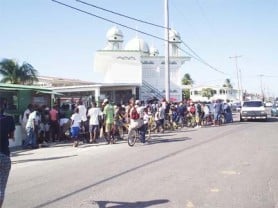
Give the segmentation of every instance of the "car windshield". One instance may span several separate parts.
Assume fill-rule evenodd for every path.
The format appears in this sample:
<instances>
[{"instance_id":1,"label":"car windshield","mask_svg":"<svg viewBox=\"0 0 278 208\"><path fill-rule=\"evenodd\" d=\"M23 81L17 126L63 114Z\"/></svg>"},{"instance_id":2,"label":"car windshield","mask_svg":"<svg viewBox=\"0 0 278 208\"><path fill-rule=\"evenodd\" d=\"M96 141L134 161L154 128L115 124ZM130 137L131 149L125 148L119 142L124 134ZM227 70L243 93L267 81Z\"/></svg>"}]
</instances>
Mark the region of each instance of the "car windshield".
<instances>
[{"instance_id":1,"label":"car windshield","mask_svg":"<svg viewBox=\"0 0 278 208\"><path fill-rule=\"evenodd\" d=\"M259 107L263 106L262 102L260 101L251 101L249 102L244 102L243 107Z\"/></svg>"}]
</instances>

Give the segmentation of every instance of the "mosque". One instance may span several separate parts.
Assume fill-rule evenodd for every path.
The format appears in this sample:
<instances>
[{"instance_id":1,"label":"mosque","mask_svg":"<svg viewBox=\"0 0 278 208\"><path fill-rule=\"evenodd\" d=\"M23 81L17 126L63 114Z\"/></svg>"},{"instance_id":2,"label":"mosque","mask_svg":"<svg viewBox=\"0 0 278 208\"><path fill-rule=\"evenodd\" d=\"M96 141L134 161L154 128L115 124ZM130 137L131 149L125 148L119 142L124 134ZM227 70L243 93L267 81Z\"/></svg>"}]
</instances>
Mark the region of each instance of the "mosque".
<instances>
[{"instance_id":1,"label":"mosque","mask_svg":"<svg viewBox=\"0 0 278 208\"><path fill-rule=\"evenodd\" d=\"M75 97L76 99L81 97L86 102L92 100L101 101L107 98L116 103L125 103L133 96L137 99L147 101L155 98L159 100L166 97L165 94L165 56L161 56L156 48L148 45L146 41L137 36L125 43L122 31L118 27L114 26L106 33L107 42L103 49L96 51L94 58L94 71L102 74L102 80L98 80L98 83L92 83L70 86L52 87L55 92L64 94L66 99ZM190 60L190 57L185 56L181 56L180 51L181 38L179 33L174 30L169 30L169 64L170 90L170 101L175 101L177 102L182 100L182 87L181 82L183 74L181 74L181 67L185 62Z\"/></svg>"},{"instance_id":2,"label":"mosque","mask_svg":"<svg viewBox=\"0 0 278 208\"><path fill-rule=\"evenodd\" d=\"M158 49L152 46L150 47L145 40L137 36L130 40L124 45L124 36L121 30L118 27L114 26L109 29L106 35L107 39L106 46L102 49L97 51L94 58L94 70L103 74L105 78L100 82L105 83L112 83L117 85L122 84L129 84L139 86L137 92L140 100L147 100L153 97L155 97L159 99L165 97L165 57L160 55ZM170 100L177 101L182 101L182 93L181 82L183 74L181 74L181 67L185 62L190 60L191 57L181 56L180 51L181 38L179 33L174 30L169 30L169 65L170 87Z\"/></svg>"}]
</instances>

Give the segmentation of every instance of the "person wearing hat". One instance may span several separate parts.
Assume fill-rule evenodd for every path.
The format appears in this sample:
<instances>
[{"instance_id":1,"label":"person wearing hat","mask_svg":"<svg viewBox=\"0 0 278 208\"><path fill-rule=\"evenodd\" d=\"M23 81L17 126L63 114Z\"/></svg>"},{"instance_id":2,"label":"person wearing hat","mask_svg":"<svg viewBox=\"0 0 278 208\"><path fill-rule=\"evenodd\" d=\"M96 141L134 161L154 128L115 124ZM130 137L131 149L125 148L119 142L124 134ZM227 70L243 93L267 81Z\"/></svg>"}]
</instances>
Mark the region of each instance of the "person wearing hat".
<instances>
[{"instance_id":1,"label":"person wearing hat","mask_svg":"<svg viewBox=\"0 0 278 208\"><path fill-rule=\"evenodd\" d=\"M11 167L10 153L9 146L9 138L14 139L15 124L13 118L14 117L4 115L4 108L0 107L0 208L1 208L4 200L5 191Z\"/></svg>"}]
</instances>

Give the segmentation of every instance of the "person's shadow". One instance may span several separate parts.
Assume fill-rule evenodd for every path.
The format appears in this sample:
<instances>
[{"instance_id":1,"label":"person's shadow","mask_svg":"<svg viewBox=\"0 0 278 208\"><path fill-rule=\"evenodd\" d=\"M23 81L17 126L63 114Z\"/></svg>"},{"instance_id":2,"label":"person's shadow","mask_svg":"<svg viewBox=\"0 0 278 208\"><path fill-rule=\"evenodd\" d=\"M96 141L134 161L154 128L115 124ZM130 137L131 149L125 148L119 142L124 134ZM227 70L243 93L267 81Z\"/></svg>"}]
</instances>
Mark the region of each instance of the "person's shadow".
<instances>
[{"instance_id":1,"label":"person's shadow","mask_svg":"<svg viewBox=\"0 0 278 208\"><path fill-rule=\"evenodd\" d=\"M152 206L154 206L160 204L167 203L170 201L166 199L157 199L159 200L143 201L129 202L111 201L93 201L93 200L86 203L86 202L81 205L80 208L119 208L146 208Z\"/></svg>"}]
</instances>

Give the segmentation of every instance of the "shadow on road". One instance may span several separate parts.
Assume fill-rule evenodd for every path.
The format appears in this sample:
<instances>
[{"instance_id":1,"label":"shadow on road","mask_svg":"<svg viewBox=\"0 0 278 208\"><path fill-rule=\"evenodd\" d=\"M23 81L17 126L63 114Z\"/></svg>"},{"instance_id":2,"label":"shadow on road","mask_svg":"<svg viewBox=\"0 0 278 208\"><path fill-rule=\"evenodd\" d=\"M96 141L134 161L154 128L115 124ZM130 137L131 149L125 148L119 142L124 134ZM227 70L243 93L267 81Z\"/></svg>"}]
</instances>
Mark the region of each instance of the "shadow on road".
<instances>
[{"instance_id":1,"label":"shadow on road","mask_svg":"<svg viewBox=\"0 0 278 208\"><path fill-rule=\"evenodd\" d=\"M44 158L33 159L23 160L16 160L12 161L12 164L15 164L28 162L43 161L54 160L67 158L72 157L78 156L76 155L71 155L69 156L54 157Z\"/></svg>"},{"instance_id":2,"label":"shadow on road","mask_svg":"<svg viewBox=\"0 0 278 208\"><path fill-rule=\"evenodd\" d=\"M112 175L108 177L98 181L79 188L73 191L68 192L63 195L59 196L56 198L48 200L34 207L35 208L49 207L56 202L67 199L69 197L78 193L80 193L91 188L115 179L131 173L140 169L154 164L175 156L189 150L194 149L212 142L223 139L229 135L234 134L235 130L231 129L223 132L217 133L210 137L205 140L195 144L183 147L175 151L169 153L165 155L152 160L122 171L114 175ZM241 131L246 130L248 127L242 127L237 129L237 134ZM122 206L109 206L112 207L116 207L120 208ZM141 208L140 206L135 206L135 204L132 206ZM133 207L131 206L125 206L128 207Z\"/></svg>"},{"instance_id":3,"label":"shadow on road","mask_svg":"<svg viewBox=\"0 0 278 208\"><path fill-rule=\"evenodd\" d=\"M150 145L161 143L169 143L176 142L180 142L188 140L190 140L193 138L186 137L185 138L171 139L160 139L154 138L156 139L149 139L151 140L147 143Z\"/></svg>"},{"instance_id":4,"label":"shadow on road","mask_svg":"<svg viewBox=\"0 0 278 208\"><path fill-rule=\"evenodd\" d=\"M83 203L80 207L81 208L92 207L92 206L96 208L146 208L152 206L158 205L160 204L164 204L169 202L169 200L165 199L159 199L157 200L145 201L129 202L111 201L91 201Z\"/></svg>"}]
</instances>

